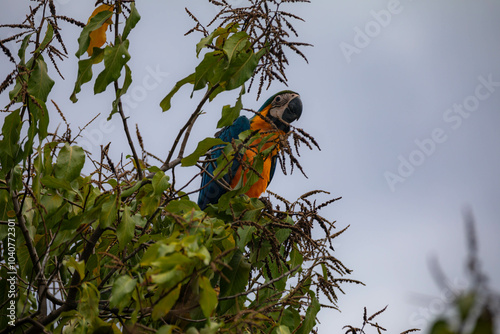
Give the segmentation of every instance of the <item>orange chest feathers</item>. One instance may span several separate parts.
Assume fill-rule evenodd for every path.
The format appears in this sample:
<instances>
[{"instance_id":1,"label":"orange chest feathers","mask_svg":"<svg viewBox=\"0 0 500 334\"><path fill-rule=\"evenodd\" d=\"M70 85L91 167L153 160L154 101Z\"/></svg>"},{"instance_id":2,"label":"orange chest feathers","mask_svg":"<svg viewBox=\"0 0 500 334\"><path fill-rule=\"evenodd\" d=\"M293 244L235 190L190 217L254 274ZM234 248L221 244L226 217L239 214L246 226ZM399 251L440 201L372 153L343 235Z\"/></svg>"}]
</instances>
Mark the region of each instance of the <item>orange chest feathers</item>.
<instances>
[{"instance_id":1,"label":"orange chest feathers","mask_svg":"<svg viewBox=\"0 0 500 334\"><path fill-rule=\"evenodd\" d=\"M247 182L247 174L249 170L244 165L249 166L253 166L254 161L254 157L258 154L267 150L274 146L270 154L269 154L264 158L261 176L251 187L246 193L249 197L259 198L266 189L269 183L271 176L271 170L273 157L279 152L279 135L285 135L283 131L277 130L270 124L260 117L256 117L251 124L251 130L259 130L260 136L251 142L244 154L243 159L243 163L238 169L231 183L231 187L235 188L241 178L243 171L243 182ZM267 138L265 143L260 148L259 146L264 138Z\"/></svg>"}]
</instances>

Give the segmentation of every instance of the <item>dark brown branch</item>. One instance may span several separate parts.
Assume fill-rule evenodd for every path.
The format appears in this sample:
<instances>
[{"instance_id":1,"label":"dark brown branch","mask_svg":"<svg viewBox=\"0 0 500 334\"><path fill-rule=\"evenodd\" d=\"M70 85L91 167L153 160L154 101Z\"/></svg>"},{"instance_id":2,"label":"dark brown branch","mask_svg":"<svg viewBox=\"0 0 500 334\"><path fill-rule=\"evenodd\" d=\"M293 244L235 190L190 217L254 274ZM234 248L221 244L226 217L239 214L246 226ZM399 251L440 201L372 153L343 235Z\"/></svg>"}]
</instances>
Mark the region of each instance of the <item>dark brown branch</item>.
<instances>
[{"instance_id":1,"label":"dark brown branch","mask_svg":"<svg viewBox=\"0 0 500 334\"><path fill-rule=\"evenodd\" d=\"M11 190L9 184L9 190L14 208L15 213L18 220L18 225L20 228L22 233L25 240L29 255L37 274L41 273L42 269L36 249L34 246L28 231L26 221L23 216L21 207L19 202L17 193ZM10 171L7 176L7 183L10 184Z\"/></svg>"},{"instance_id":2,"label":"dark brown branch","mask_svg":"<svg viewBox=\"0 0 500 334\"><path fill-rule=\"evenodd\" d=\"M182 127L177 136L165 162L161 168L162 171L165 171L169 169L170 161L177 146L182 136L187 129L189 129L185 136L180 148L179 153L176 160L181 159L190 133L190 130L200 113L203 106L209 98L212 93L219 87L219 84L215 84L212 88L207 91L202 99L184 126Z\"/></svg>"},{"instance_id":3,"label":"dark brown branch","mask_svg":"<svg viewBox=\"0 0 500 334\"><path fill-rule=\"evenodd\" d=\"M120 96L118 94L119 87L118 84L118 80L114 81L114 86L115 92L117 96L117 108L121 117L124 129L128 142L129 146L131 149L134 160L136 165L137 173L137 177L139 180L143 179L143 172L141 167L141 163L134 145L128 126L127 118L125 117L121 100ZM119 18L121 7L121 0L117 0L115 4L115 40L118 40L119 28Z\"/></svg>"},{"instance_id":4,"label":"dark brown branch","mask_svg":"<svg viewBox=\"0 0 500 334\"><path fill-rule=\"evenodd\" d=\"M52 311L48 316L39 318L38 322L45 326L56 320L62 313L76 308L77 306L76 299L81 281L82 279L79 274L76 270L73 274L69 289L67 298L63 305L59 308ZM88 241L80 257L81 261L87 262L89 258L92 254L97 242L104 232L105 230L98 226L95 230ZM29 334L33 333L34 334L39 333L37 327L33 327L25 332Z\"/></svg>"}]
</instances>

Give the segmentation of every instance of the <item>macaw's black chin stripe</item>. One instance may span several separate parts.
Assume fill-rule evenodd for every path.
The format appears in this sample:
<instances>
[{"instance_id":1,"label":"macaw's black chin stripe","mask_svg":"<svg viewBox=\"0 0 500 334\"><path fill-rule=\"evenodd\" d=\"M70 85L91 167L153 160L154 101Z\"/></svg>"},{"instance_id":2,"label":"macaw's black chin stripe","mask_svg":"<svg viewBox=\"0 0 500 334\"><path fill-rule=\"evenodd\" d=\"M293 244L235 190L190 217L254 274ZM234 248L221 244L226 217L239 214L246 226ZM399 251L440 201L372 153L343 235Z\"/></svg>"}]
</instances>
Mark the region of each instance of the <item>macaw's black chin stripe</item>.
<instances>
[{"instance_id":1,"label":"macaw's black chin stripe","mask_svg":"<svg viewBox=\"0 0 500 334\"><path fill-rule=\"evenodd\" d=\"M281 120L279 118L271 116L268 116L269 118L272 122L278 129L283 131L286 133L288 133L290 131L290 127Z\"/></svg>"}]
</instances>

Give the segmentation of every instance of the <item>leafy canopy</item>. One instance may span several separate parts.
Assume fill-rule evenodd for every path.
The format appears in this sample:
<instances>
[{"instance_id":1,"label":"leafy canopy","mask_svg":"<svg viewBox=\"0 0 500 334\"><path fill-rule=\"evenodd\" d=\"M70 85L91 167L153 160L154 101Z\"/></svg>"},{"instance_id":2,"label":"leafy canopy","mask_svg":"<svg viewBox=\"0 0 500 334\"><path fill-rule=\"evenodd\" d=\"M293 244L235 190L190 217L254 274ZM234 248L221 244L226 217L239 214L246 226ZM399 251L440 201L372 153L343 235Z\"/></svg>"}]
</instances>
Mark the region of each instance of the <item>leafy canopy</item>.
<instances>
[{"instance_id":1,"label":"leafy canopy","mask_svg":"<svg viewBox=\"0 0 500 334\"><path fill-rule=\"evenodd\" d=\"M201 158L215 145L221 145L224 151L217 172L221 178L229 167L253 141L254 133L246 133L231 144L209 137L199 142L194 152L184 153L193 123L200 117L202 108L224 92L239 89L240 93L234 106L223 106L218 127L230 125L243 108L241 97L257 74L262 76L259 93L265 80L287 81L284 73L287 62L284 50L275 43L276 38L294 51L302 44L284 40L294 29L289 20L301 18L280 10L281 1L256 1L238 10L227 4L220 8L219 25L210 32L190 13L203 37L195 48L200 61L193 72L179 81L160 103L163 112L177 107L173 98L182 87L189 84L193 91L204 90L205 94L178 134L161 166L150 164L137 127L137 140L133 139L120 102L133 81L129 37L141 19L134 2L112 1L97 7L85 24L57 13L53 0L37 0L27 15L27 24L9 25L22 31L0 45L15 68L0 87L0 93L10 87L10 99L0 141L0 213L2 221L16 221L16 310L12 328L7 317L0 318L1 333L14 332L38 333L40 326L53 333L129 333L133 332L184 333L246 332L257 333L311 333L316 325L316 317L322 306L335 308L341 283L358 282L344 277L351 272L332 253L331 241L345 230L335 231L335 223L322 217L318 211L338 199L318 205L314 197L322 191L310 191L292 202L275 193L266 199L249 198L242 193L260 177L265 151L259 152L249 170L247 182L228 192L220 202L203 211L183 192L187 185L176 184L174 170L188 166L202 166ZM82 149L68 124L65 134L48 133L54 111L65 117L55 102L48 103L54 88L62 83L55 80L59 56L68 54L60 33L63 23L75 24L82 28L78 41L76 79L70 99L76 104L83 87L93 81L94 95L111 90L115 93L107 118L120 117L130 149L130 156L116 164L108 155L109 144L103 148L99 160ZM304 130L294 128L291 134L280 139L282 168L287 161L302 169L291 148L297 152L301 143L311 148L318 145ZM7 224L1 224L0 231L1 248L7 251L9 239ZM8 282L2 279L0 287L1 300L8 300ZM18 50L16 59L4 44L15 39L22 42L11 46ZM311 233L313 226L322 228L324 236L317 240ZM96 169L88 175L82 173L83 167L92 164ZM2 277L8 276L8 265L4 262L0 270ZM135 149L138 140L142 153ZM46 58L55 66L47 67Z\"/></svg>"}]
</instances>

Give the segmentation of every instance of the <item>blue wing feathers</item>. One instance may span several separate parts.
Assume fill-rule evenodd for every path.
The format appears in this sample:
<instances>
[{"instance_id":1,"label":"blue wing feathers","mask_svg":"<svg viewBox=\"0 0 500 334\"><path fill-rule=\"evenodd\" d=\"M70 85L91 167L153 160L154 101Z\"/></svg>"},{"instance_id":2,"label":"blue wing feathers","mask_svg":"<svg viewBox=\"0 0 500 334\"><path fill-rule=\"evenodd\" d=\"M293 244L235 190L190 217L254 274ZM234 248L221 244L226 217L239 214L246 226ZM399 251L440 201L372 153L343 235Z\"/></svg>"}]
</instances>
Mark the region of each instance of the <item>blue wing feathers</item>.
<instances>
[{"instance_id":1,"label":"blue wing feathers","mask_svg":"<svg viewBox=\"0 0 500 334\"><path fill-rule=\"evenodd\" d=\"M278 155L277 154L273 156L272 157L271 164L270 175L268 183L268 186L271 181L274 175L276 168Z\"/></svg>"},{"instance_id":2,"label":"blue wing feathers","mask_svg":"<svg viewBox=\"0 0 500 334\"><path fill-rule=\"evenodd\" d=\"M201 209L205 209L208 204L213 204L217 203L219 199L227 191L218 181L212 181L213 171L217 168L215 161L205 163L203 167L207 170L202 175L202 183L201 185L202 189L199 194L198 203ZM250 120L245 116L240 116L234 121L232 125L224 128L218 133L217 132L216 137L221 139L226 142L230 143L233 139L237 139L240 133L250 129ZM239 163L236 160L231 167L230 172L224 176L224 180L228 183L230 183L232 177L239 167ZM218 145L213 148L221 147L221 149L213 151L209 156L209 159L214 160L218 158L221 154L223 145Z\"/></svg>"}]
</instances>

